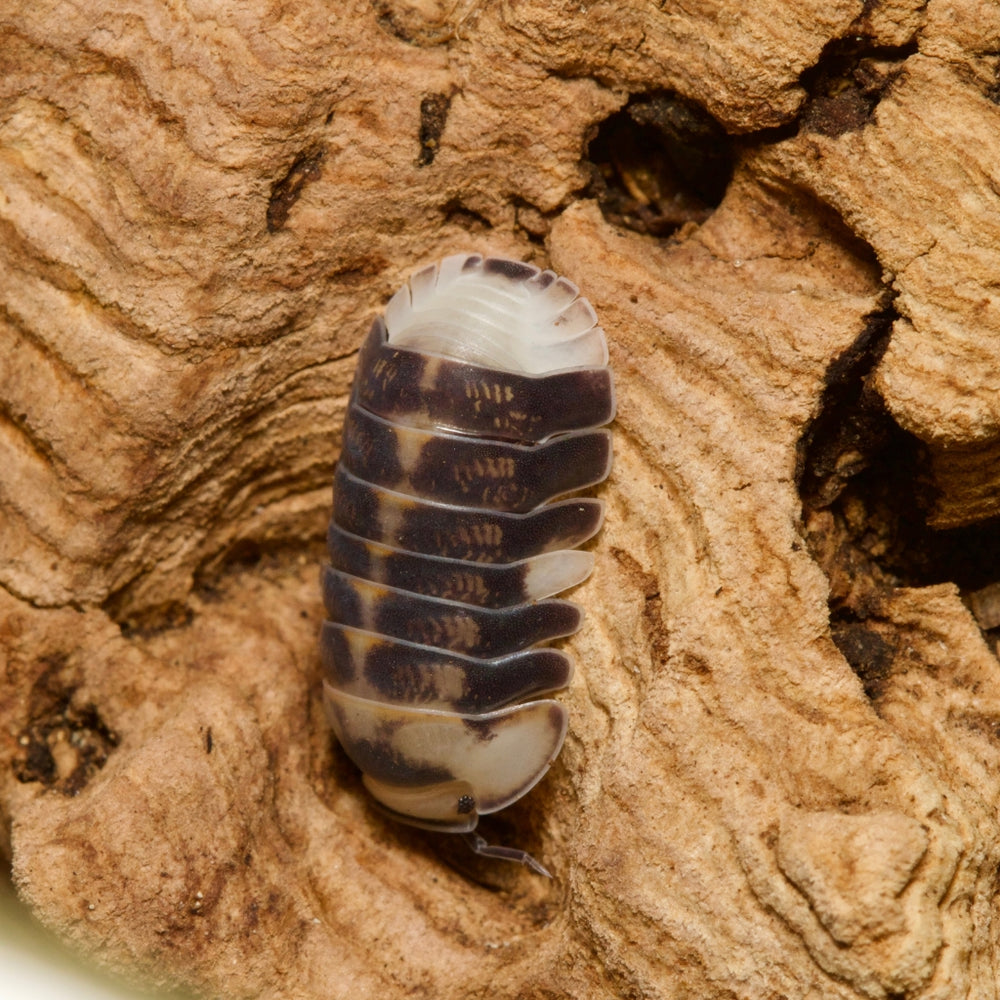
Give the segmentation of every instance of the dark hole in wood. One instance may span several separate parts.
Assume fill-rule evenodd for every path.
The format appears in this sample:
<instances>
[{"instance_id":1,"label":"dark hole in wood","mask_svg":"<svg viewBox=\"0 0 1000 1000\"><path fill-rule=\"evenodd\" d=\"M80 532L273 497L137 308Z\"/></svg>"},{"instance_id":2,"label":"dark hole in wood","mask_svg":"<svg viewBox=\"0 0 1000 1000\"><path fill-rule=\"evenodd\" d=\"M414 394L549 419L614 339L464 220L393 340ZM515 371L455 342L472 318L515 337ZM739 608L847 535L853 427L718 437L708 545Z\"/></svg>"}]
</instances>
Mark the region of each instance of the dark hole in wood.
<instances>
[{"instance_id":1,"label":"dark hole in wood","mask_svg":"<svg viewBox=\"0 0 1000 1000\"><path fill-rule=\"evenodd\" d=\"M634 96L625 107L600 124L588 147L592 179L589 193L597 198L606 219L618 225L652 236L667 237L688 222L702 223L721 201L733 171L733 146L719 123L700 106L675 94L658 92Z\"/></svg>"},{"instance_id":2,"label":"dark hole in wood","mask_svg":"<svg viewBox=\"0 0 1000 1000\"><path fill-rule=\"evenodd\" d=\"M852 35L828 43L816 64L801 74L800 82L809 95L799 116L800 130L834 136L861 129L871 120L876 107L902 71L906 59L917 51L917 42L897 47L874 46L865 35Z\"/></svg>"},{"instance_id":3,"label":"dark hole in wood","mask_svg":"<svg viewBox=\"0 0 1000 1000\"><path fill-rule=\"evenodd\" d=\"M805 535L809 549L830 580L830 618L833 638L862 680L870 697L877 697L888 678L896 645L892 624L881 615L881 600L897 587L922 587L948 582L956 584L970 605L1000 579L1000 518L960 528L937 530L928 526L926 515L934 496L922 443L896 425L871 383L872 375L888 344L895 311L889 308L870 317L865 333L831 366L821 411L802 440L798 475ZM1000 628L983 618L979 621L989 639L1000 640Z\"/></svg>"}]
</instances>

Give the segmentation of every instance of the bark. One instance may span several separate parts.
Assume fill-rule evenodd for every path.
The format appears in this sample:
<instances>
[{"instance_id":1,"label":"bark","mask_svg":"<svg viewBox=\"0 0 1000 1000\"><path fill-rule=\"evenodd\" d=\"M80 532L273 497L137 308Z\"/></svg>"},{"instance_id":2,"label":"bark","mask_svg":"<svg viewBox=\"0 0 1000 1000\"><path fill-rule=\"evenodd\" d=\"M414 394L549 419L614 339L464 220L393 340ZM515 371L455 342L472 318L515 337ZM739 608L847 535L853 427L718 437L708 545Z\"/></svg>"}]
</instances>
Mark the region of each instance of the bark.
<instances>
[{"instance_id":1,"label":"bark","mask_svg":"<svg viewBox=\"0 0 1000 1000\"><path fill-rule=\"evenodd\" d=\"M0 839L22 894L43 921L109 968L221 997L995 998L997 866L1000 680L995 584L1000 538L1000 370L997 10L974 3L764 1L754 5L444 0L224 5L0 1L0 642ZM490 838L528 848L557 874L551 882L379 817L324 722L319 696L317 573L353 352L385 299L416 267L462 249L517 256L566 273L593 303L608 334L620 405L595 575L572 596L589 610L584 630L565 644L580 664L565 699L573 720L563 756L529 797L487 824Z\"/></svg>"}]
</instances>

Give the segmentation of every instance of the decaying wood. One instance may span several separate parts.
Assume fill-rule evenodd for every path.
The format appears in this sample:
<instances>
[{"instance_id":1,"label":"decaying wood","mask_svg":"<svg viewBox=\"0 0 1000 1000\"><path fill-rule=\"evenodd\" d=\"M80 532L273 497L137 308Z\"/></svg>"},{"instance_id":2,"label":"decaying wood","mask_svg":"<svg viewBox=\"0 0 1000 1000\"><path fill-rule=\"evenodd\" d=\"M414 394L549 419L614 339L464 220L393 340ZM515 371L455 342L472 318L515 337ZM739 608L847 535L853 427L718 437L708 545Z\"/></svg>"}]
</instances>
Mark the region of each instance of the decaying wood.
<instances>
[{"instance_id":1,"label":"decaying wood","mask_svg":"<svg viewBox=\"0 0 1000 1000\"><path fill-rule=\"evenodd\" d=\"M994 290L1000 259L998 12L973 2L766 2L750 5L414 0L276 5L59 4L0 4L0 649L0 817L18 888L42 920L106 966L223 997L995 997L999 942L993 913L1000 841L1000 672L992 604L1000 493L1000 319ZM457 250L484 250L550 265L582 286L607 330L619 393L615 464L594 576L573 595L589 610L584 631L566 643L580 665L565 699L573 719L565 751L541 786L489 826L495 837L530 849L557 873L554 881L466 856L452 842L382 820L331 737L319 707L317 571L352 355L375 310L414 268ZM599 204L616 178L640 206L659 162L614 161L596 178L586 159L603 123L637 97L668 106L705 108L730 136L735 167L721 203L664 238L637 232Z\"/></svg>"}]
</instances>

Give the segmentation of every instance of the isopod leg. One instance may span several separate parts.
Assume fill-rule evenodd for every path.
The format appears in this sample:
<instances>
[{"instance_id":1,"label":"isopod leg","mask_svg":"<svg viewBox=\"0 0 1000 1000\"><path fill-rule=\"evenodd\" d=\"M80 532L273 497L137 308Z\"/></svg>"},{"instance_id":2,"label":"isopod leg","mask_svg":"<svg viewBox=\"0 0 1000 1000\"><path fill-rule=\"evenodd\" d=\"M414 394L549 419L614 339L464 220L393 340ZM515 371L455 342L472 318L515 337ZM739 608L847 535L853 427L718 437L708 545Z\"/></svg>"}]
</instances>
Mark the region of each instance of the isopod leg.
<instances>
[{"instance_id":1,"label":"isopod leg","mask_svg":"<svg viewBox=\"0 0 1000 1000\"><path fill-rule=\"evenodd\" d=\"M475 853L488 857L513 861L523 864L540 875L551 878L551 873L527 852L523 850L497 845L491 845L480 835L473 831L462 835L464 840Z\"/></svg>"}]
</instances>

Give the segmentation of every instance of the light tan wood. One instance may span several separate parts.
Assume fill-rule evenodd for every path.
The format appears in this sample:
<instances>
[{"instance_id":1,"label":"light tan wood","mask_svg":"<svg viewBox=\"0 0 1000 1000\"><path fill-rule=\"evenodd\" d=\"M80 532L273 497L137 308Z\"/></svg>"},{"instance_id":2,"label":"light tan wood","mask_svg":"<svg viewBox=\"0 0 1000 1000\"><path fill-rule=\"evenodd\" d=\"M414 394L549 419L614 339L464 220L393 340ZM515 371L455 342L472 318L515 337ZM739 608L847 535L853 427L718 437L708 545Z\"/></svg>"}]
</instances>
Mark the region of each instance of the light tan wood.
<instances>
[{"instance_id":1,"label":"light tan wood","mask_svg":"<svg viewBox=\"0 0 1000 1000\"><path fill-rule=\"evenodd\" d=\"M940 536L896 530L927 502L932 525L975 527L1000 513L1000 316L995 299L1000 217L997 11L975 3L762 2L757 5L419 0L293 4L22 4L0 1L0 654L0 839L21 893L44 922L109 968L230 998L485 997L995 998L1000 688L988 566L969 569ZM565 644L577 659L566 748L542 784L489 827L490 839L526 848L556 874L551 882L379 817L323 720L319 673L319 562L352 356L374 314L413 269L463 249L521 257L567 274L594 304L609 341L619 400L606 526L595 542L596 572L571 595L589 610L584 630ZM659 241L606 220L588 188L587 141L633 95L663 88L701 104L740 142L733 178L718 209ZM985 527L968 551L992 552Z\"/></svg>"}]
</instances>

